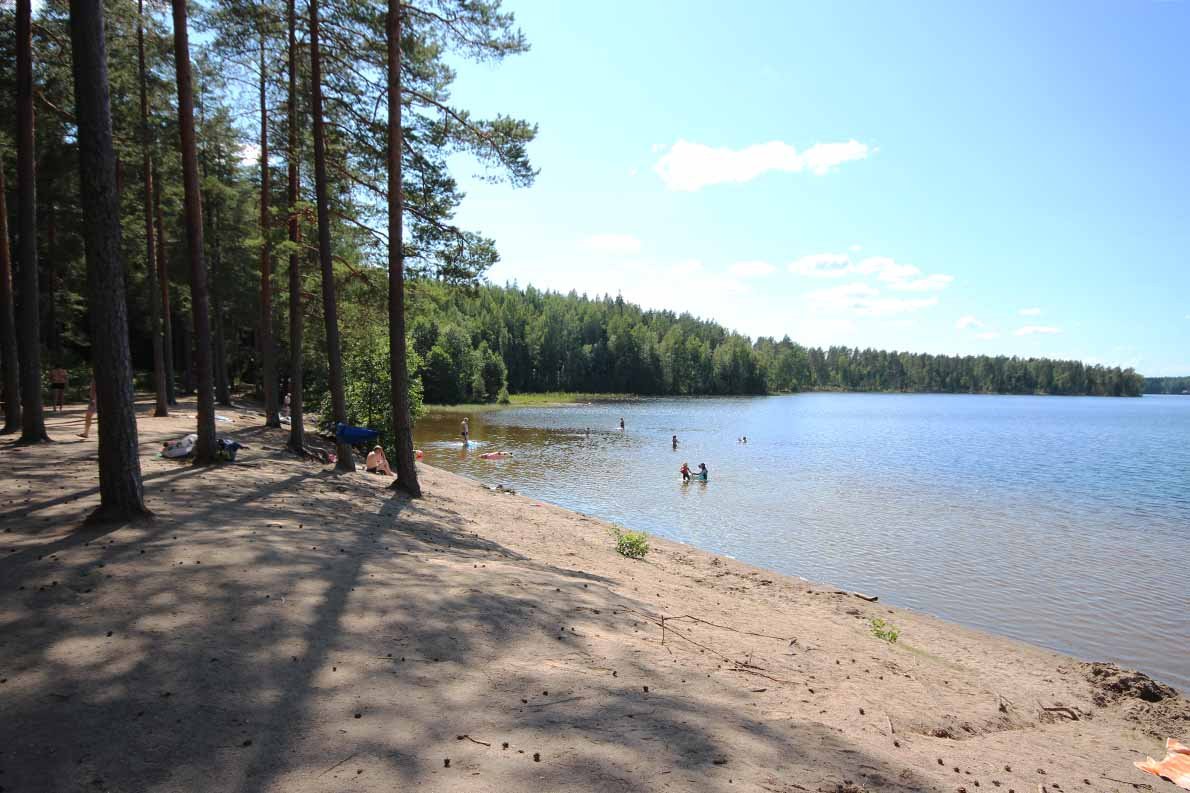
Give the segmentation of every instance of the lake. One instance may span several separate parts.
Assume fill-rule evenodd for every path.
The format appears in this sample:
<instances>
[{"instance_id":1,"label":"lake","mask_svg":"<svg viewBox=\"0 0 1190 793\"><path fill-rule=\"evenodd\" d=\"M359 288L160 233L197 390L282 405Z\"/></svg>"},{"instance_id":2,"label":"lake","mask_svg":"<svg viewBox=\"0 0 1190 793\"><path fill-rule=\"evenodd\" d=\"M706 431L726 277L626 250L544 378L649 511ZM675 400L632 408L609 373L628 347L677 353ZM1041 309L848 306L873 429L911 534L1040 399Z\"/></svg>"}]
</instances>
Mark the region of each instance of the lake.
<instances>
[{"instance_id":1,"label":"lake","mask_svg":"<svg viewBox=\"0 0 1190 793\"><path fill-rule=\"evenodd\" d=\"M586 513L779 572L877 595L884 601L1093 660L1108 660L1142 670L1190 692L1190 397L1154 396L1135 399L1055 397L822 393L752 398L686 398L501 409L471 413L472 448L461 449L458 412L434 413L417 422L416 441L428 463ZM682 485L678 470L683 462L708 464L710 483ZM481 452L511 450L515 456L498 462L480 459Z\"/></svg>"}]
</instances>

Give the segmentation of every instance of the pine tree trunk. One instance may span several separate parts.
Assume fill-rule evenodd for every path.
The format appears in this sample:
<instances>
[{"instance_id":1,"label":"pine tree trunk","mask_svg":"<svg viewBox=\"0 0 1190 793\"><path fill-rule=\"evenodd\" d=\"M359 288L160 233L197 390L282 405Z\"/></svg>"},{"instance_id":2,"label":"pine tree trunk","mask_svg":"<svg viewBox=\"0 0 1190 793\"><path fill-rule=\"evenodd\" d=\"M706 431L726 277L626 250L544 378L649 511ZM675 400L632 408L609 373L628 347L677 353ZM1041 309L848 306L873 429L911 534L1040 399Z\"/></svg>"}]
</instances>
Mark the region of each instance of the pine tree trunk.
<instances>
[{"instance_id":1,"label":"pine tree trunk","mask_svg":"<svg viewBox=\"0 0 1190 793\"><path fill-rule=\"evenodd\" d=\"M288 281L289 299L290 388L290 416L291 426L288 447L296 453L304 453L303 392L303 313L299 245L301 238L297 204L299 199L299 169L297 91L296 0L287 0L288 39L288 135L288 183L287 187L288 229L290 244Z\"/></svg>"},{"instance_id":2,"label":"pine tree trunk","mask_svg":"<svg viewBox=\"0 0 1190 793\"><path fill-rule=\"evenodd\" d=\"M20 372L22 433L20 443L37 443L49 440L44 424L42 388L36 226L35 163L31 24L31 0L16 0L17 153L17 270L15 303L18 311L17 324Z\"/></svg>"},{"instance_id":3,"label":"pine tree trunk","mask_svg":"<svg viewBox=\"0 0 1190 793\"><path fill-rule=\"evenodd\" d=\"M309 0L311 65L312 109L314 124L315 179L320 261L330 387L334 423L346 422L346 412L339 329L337 322L337 309L330 235L328 193L326 170L326 153L319 44L318 0ZM347 471L355 471L353 452L349 444L337 440L337 469Z\"/></svg>"},{"instance_id":4,"label":"pine tree trunk","mask_svg":"<svg viewBox=\"0 0 1190 793\"><path fill-rule=\"evenodd\" d=\"M5 422L0 434L10 434L20 430L21 422L19 376L19 364L13 298L12 265L10 255L7 219L6 190L3 162L0 158L0 360L3 364L3 398L5 414Z\"/></svg>"},{"instance_id":5,"label":"pine tree trunk","mask_svg":"<svg viewBox=\"0 0 1190 793\"><path fill-rule=\"evenodd\" d=\"M260 330L259 339L261 362L261 374L267 427L280 427L277 391L276 353L274 348L272 326L270 209L270 186L266 91L266 61L265 56L266 42L263 29L260 36L259 57L259 96L261 119L260 143L261 147L261 176L260 221L262 240L260 267Z\"/></svg>"},{"instance_id":6,"label":"pine tree trunk","mask_svg":"<svg viewBox=\"0 0 1190 793\"><path fill-rule=\"evenodd\" d=\"M164 219L160 201L160 175L155 161L152 170L154 211L156 230L158 280L161 292L160 300L163 330L163 359L166 389L167 404L172 407L177 405L175 378L173 328L173 317L171 309L169 272L165 238Z\"/></svg>"},{"instance_id":7,"label":"pine tree trunk","mask_svg":"<svg viewBox=\"0 0 1190 793\"><path fill-rule=\"evenodd\" d=\"M147 295L150 306L154 384L156 402L154 416L159 417L168 416L168 400L165 373L161 302L157 281L156 246L154 237L153 190L153 174L148 109L146 68L144 44L143 0L138 0L138 29L137 33L140 104L140 117L144 195L144 223L145 227Z\"/></svg>"},{"instance_id":8,"label":"pine tree trunk","mask_svg":"<svg viewBox=\"0 0 1190 793\"><path fill-rule=\"evenodd\" d=\"M421 495L413 446L405 331L404 294L402 157L403 143L401 90L401 17L400 0L388 0L387 35L388 115L388 164L389 253L389 340L392 414L395 439L396 487L416 498Z\"/></svg>"},{"instance_id":9,"label":"pine tree trunk","mask_svg":"<svg viewBox=\"0 0 1190 793\"><path fill-rule=\"evenodd\" d=\"M193 375L194 365L193 320L189 321L183 312L179 326L181 330L181 343L180 348L182 355L182 389L184 394L189 395L194 393L194 379Z\"/></svg>"},{"instance_id":10,"label":"pine tree trunk","mask_svg":"<svg viewBox=\"0 0 1190 793\"><path fill-rule=\"evenodd\" d=\"M230 385L226 362L226 348L222 256L219 207L206 200L209 211L205 218L209 224L209 233L206 238L209 242L211 316L213 337L212 344L214 375L215 401L217 405L227 407L231 405Z\"/></svg>"},{"instance_id":11,"label":"pine tree trunk","mask_svg":"<svg viewBox=\"0 0 1190 793\"><path fill-rule=\"evenodd\" d=\"M197 388L197 440L194 457L197 466L215 462L214 404L211 371L210 325L206 270L203 252L203 228L193 116L193 96L188 39L186 0L172 0L176 68L179 103L179 119L185 198L185 223L187 232L191 277L191 298L193 315Z\"/></svg>"},{"instance_id":12,"label":"pine tree trunk","mask_svg":"<svg viewBox=\"0 0 1190 793\"><path fill-rule=\"evenodd\" d=\"M80 163L79 182L86 256L89 307L92 320L92 367L103 376L95 378L98 415L98 442L100 505L87 520L91 522L129 521L151 517L144 504L134 399L121 245L119 202L115 189L115 154L113 145L103 24L103 4L95 0L70 0L72 52Z\"/></svg>"},{"instance_id":13,"label":"pine tree trunk","mask_svg":"<svg viewBox=\"0 0 1190 793\"><path fill-rule=\"evenodd\" d=\"M47 296L46 303L45 336L53 365L57 366L61 364L62 356L61 341L57 313L58 256L57 239L57 216L55 204L51 202L48 208L46 233L47 247L46 285Z\"/></svg>"}]
</instances>

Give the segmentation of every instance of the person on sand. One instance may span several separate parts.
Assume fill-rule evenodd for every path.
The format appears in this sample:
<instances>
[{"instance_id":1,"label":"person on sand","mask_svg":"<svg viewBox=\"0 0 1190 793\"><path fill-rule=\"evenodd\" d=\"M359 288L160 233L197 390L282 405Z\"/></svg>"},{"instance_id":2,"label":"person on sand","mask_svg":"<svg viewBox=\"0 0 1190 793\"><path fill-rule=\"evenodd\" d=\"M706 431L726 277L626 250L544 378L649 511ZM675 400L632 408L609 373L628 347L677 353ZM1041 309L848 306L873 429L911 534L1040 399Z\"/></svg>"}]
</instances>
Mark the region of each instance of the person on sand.
<instances>
[{"instance_id":1,"label":"person on sand","mask_svg":"<svg viewBox=\"0 0 1190 793\"><path fill-rule=\"evenodd\" d=\"M691 477L691 472L688 463L684 462L681 467L680 470L683 482L689 482Z\"/></svg>"},{"instance_id":2,"label":"person on sand","mask_svg":"<svg viewBox=\"0 0 1190 793\"><path fill-rule=\"evenodd\" d=\"M68 372L60 366L51 370L50 376L52 395L52 408L55 412L64 409L64 395L68 380Z\"/></svg>"},{"instance_id":3,"label":"person on sand","mask_svg":"<svg viewBox=\"0 0 1190 793\"><path fill-rule=\"evenodd\" d=\"M463 440L463 445L465 446L469 445L469 421L466 417L461 420L461 433Z\"/></svg>"},{"instance_id":4,"label":"person on sand","mask_svg":"<svg viewBox=\"0 0 1190 793\"><path fill-rule=\"evenodd\" d=\"M391 476L395 476L388 462L382 446L378 445L368 454L365 465L366 471L370 473L381 474Z\"/></svg>"},{"instance_id":5,"label":"person on sand","mask_svg":"<svg viewBox=\"0 0 1190 793\"><path fill-rule=\"evenodd\" d=\"M96 385L93 377L90 384L89 401L85 415L85 423L84 432L79 434L79 437L87 440L93 419L97 411L96 392Z\"/></svg>"}]
</instances>

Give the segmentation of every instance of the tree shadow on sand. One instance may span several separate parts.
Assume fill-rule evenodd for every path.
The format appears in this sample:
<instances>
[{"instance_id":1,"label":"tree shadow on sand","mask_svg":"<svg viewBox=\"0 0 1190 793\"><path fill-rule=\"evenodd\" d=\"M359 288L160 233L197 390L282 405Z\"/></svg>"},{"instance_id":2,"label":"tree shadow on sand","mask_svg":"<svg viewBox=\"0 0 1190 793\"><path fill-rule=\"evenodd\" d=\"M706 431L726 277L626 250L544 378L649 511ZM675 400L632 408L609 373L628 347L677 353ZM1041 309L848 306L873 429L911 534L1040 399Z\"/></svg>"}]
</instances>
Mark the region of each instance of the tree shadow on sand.
<instances>
[{"instance_id":1,"label":"tree shadow on sand","mask_svg":"<svg viewBox=\"0 0 1190 793\"><path fill-rule=\"evenodd\" d=\"M624 607L647 608L616 590L616 580L539 562L479 536L432 497L410 502L363 475L344 475L264 450L245 459L253 475L234 465L146 476L146 490L158 518L150 524L55 537L0 558L0 665L5 716L0 721L0 784L7 790L208 790L257 792L354 789L499 790L722 790L744 767L771 774L771 790L810 789L856 777L881 790L922 790L931 786L884 764L822 724L750 716L746 688L718 707L682 692L679 669L660 668L655 654L602 640L634 632ZM87 500L63 491L54 502L85 515ZM284 431L251 432L258 444L280 447ZM43 496L50 484L19 468L14 472Z\"/></svg>"}]
</instances>

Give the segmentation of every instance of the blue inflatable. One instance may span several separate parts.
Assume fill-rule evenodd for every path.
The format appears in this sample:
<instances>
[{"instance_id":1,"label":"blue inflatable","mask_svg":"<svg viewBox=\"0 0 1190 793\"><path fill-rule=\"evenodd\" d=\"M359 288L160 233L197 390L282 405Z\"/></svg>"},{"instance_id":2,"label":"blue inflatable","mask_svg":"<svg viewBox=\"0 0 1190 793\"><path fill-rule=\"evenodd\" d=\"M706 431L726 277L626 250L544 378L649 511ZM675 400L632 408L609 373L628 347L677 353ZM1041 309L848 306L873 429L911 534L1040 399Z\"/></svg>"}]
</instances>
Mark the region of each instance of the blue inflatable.
<instances>
[{"instance_id":1,"label":"blue inflatable","mask_svg":"<svg viewBox=\"0 0 1190 793\"><path fill-rule=\"evenodd\" d=\"M336 435L337 439L350 445L354 445L374 442L379 436L379 432L371 429L347 425L343 423L336 423Z\"/></svg>"}]
</instances>

